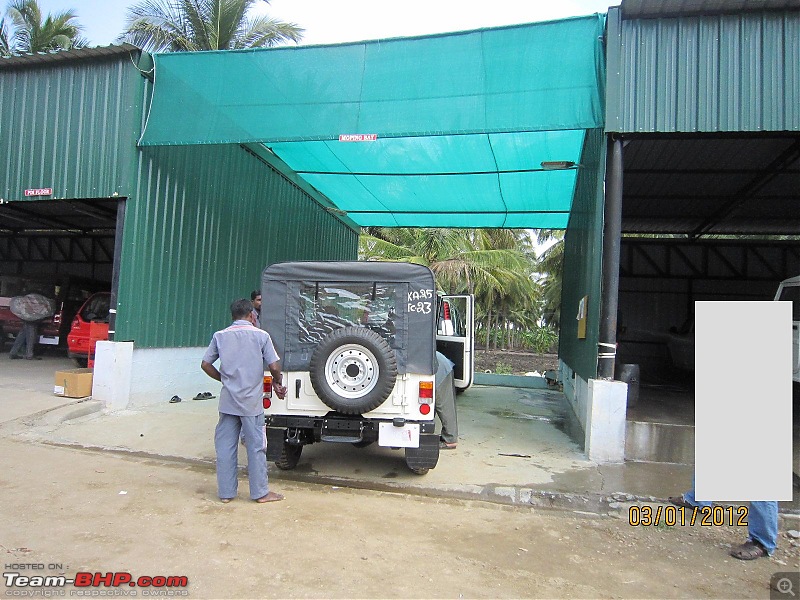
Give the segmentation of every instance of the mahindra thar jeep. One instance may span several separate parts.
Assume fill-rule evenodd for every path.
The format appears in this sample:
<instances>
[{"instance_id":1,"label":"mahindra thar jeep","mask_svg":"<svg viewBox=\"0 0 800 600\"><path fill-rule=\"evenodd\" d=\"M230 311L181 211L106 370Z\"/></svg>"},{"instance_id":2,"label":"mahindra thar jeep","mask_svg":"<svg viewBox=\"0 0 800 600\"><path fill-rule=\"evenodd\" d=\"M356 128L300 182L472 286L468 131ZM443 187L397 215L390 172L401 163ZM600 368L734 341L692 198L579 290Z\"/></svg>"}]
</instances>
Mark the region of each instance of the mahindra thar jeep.
<instances>
[{"instance_id":1,"label":"mahindra thar jeep","mask_svg":"<svg viewBox=\"0 0 800 600\"><path fill-rule=\"evenodd\" d=\"M263 271L261 326L269 332L282 362L283 382L288 391L284 400L272 394L267 376L264 400L268 438L267 458L283 470L297 466L304 445L321 442L350 443L360 447L376 442L381 446L404 450L406 463L412 471L421 475L438 464L439 438L435 431L434 412L436 398L437 348L454 363L453 376L457 390L462 391L471 385L473 368L472 335L473 305L471 296L438 296L433 274L427 267L409 263L344 261L340 262L289 262L270 265Z\"/></svg>"}]
</instances>

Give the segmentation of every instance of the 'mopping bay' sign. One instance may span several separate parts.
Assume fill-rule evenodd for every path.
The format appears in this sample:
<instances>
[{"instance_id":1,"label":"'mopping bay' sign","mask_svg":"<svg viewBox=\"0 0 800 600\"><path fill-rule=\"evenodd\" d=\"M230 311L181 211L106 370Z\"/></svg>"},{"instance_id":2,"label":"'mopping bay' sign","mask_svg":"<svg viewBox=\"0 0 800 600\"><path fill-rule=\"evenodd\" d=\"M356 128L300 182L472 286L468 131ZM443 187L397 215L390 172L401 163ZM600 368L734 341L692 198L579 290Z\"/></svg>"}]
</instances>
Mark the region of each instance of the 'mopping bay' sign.
<instances>
[{"instance_id":1,"label":"'mopping bay' sign","mask_svg":"<svg viewBox=\"0 0 800 600\"><path fill-rule=\"evenodd\" d=\"M373 141L377 141L377 134L343 134L339 135L339 142L354 142Z\"/></svg>"},{"instance_id":2,"label":"'mopping bay' sign","mask_svg":"<svg viewBox=\"0 0 800 600\"><path fill-rule=\"evenodd\" d=\"M50 188L34 188L30 189L24 189L24 196L28 197L33 196L47 196L52 195L54 189Z\"/></svg>"}]
</instances>

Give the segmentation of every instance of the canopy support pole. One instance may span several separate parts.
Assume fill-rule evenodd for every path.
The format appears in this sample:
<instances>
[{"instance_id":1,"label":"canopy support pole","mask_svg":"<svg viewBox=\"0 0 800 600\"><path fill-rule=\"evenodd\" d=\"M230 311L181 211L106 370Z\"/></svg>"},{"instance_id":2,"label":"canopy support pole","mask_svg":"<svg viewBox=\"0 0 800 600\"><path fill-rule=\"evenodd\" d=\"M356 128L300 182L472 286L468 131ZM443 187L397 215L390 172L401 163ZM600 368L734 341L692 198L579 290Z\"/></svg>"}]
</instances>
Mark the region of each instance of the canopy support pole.
<instances>
[{"instance_id":1,"label":"canopy support pole","mask_svg":"<svg viewBox=\"0 0 800 600\"><path fill-rule=\"evenodd\" d=\"M621 218L623 183L623 141L617 137L610 137L608 143L608 159L606 169L602 269L602 286L598 357L598 379L613 379L615 367L620 255L621 233Z\"/></svg>"}]
</instances>

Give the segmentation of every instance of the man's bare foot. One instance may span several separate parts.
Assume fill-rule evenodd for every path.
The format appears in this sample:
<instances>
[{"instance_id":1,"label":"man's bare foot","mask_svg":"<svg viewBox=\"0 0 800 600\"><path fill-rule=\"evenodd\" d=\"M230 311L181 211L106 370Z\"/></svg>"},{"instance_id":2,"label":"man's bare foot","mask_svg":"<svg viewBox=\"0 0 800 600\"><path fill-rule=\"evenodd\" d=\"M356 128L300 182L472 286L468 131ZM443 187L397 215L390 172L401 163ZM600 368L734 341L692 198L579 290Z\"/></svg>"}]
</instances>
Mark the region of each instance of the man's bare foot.
<instances>
[{"instance_id":1,"label":"man's bare foot","mask_svg":"<svg viewBox=\"0 0 800 600\"><path fill-rule=\"evenodd\" d=\"M257 499L256 502L261 503L271 502L275 502L283 500L284 496L280 494L273 492L269 492L267 495Z\"/></svg>"},{"instance_id":2,"label":"man's bare foot","mask_svg":"<svg viewBox=\"0 0 800 600\"><path fill-rule=\"evenodd\" d=\"M232 498L222 498L220 499L222 503L228 503L232 501L234 499Z\"/></svg>"}]
</instances>

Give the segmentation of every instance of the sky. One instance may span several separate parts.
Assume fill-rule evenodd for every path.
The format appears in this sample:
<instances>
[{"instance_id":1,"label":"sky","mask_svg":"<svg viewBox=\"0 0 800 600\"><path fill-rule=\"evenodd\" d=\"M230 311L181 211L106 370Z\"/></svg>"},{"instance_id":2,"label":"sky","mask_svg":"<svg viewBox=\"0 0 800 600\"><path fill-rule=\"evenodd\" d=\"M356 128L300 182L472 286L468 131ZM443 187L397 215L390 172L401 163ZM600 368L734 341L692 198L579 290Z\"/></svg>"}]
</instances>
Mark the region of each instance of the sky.
<instances>
[{"instance_id":1,"label":"sky","mask_svg":"<svg viewBox=\"0 0 800 600\"><path fill-rule=\"evenodd\" d=\"M293 22L306 30L302 44L324 44L450 32L587 15L597 12L607 12L608 7L619 4L618 0L315 0L272 0L269 4L261 1L257 2L256 11L284 21ZM38 0L44 14L73 9L77 13L78 21L84 28L83 34L91 45L106 45L114 42L124 26L126 9L135 0Z\"/></svg>"}]
</instances>

